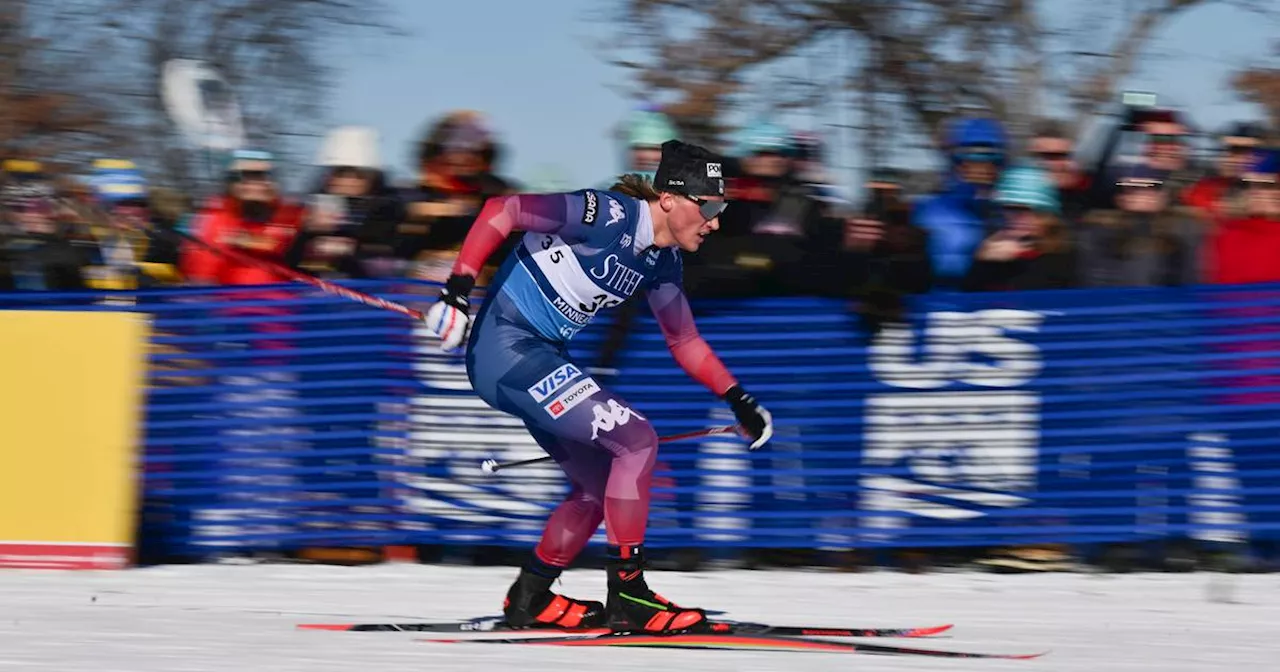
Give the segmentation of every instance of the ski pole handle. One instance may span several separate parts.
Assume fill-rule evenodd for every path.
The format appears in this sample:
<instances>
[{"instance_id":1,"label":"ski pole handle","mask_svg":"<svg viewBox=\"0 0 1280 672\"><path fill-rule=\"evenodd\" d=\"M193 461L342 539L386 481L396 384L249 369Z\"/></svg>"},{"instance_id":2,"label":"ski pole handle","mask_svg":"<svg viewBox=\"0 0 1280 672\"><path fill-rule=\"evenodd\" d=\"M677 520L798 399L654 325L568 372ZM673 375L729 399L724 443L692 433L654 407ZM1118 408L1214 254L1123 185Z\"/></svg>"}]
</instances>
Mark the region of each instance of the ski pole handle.
<instances>
[{"instance_id":1,"label":"ski pole handle","mask_svg":"<svg viewBox=\"0 0 1280 672\"><path fill-rule=\"evenodd\" d=\"M659 437L658 443L665 443L692 438L725 434L740 434L739 425L726 425L687 432L663 437ZM502 470L540 463L552 460L551 456L547 455L542 457L510 462L499 462L493 459L484 460L480 466L481 472L486 475L490 475Z\"/></svg>"}]
</instances>

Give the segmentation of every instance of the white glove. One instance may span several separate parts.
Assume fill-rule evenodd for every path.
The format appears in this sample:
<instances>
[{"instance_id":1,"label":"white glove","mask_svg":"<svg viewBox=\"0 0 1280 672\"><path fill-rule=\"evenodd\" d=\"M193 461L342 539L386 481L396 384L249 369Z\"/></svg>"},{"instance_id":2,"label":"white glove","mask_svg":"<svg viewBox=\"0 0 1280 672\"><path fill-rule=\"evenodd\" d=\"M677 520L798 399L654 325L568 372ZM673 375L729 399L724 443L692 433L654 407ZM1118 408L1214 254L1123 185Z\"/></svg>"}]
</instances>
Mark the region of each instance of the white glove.
<instances>
[{"instance_id":1,"label":"white glove","mask_svg":"<svg viewBox=\"0 0 1280 672\"><path fill-rule=\"evenodd\" d=\"M474 284L474 278L455 275L450 277L437 302L431 306L424 318L425 325L441 340L441 349L445 351L455 350L466 342L470 327L469 304L468 295Z\"/></svg>"}]
</instances>

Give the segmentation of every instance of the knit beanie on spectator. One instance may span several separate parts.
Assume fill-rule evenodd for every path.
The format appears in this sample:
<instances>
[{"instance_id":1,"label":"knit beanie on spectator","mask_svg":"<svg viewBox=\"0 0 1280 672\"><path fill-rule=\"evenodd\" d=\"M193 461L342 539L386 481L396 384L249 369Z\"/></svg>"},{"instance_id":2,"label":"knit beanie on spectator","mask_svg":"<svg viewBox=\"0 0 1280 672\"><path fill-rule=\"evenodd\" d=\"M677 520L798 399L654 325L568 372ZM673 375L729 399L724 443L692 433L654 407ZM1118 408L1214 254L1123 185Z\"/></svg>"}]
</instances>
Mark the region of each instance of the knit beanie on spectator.
<instances>
[{"instance_id":1,"label":"knit beanie on spectator","mask_svg":"<svg viewBox=\"0 0 1280 672\"><path fill-rule=\"evenodd\" d=\"M1043 212L1060 213L1060 203L1057 189L1046 172L1038 168L1026 166L1018 166L1005 171L1001 176L996 186L994 200L1002 205L1027 207Z\"/></svg>"}]
</instances>

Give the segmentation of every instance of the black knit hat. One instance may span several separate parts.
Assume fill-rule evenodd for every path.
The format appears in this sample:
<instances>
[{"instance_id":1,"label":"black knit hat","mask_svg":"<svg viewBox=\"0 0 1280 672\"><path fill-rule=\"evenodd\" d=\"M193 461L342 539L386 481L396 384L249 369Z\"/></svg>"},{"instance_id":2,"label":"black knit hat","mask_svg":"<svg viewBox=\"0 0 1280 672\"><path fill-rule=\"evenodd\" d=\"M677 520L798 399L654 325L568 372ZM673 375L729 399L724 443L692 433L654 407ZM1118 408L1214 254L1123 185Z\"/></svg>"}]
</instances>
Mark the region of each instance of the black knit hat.
<instances>
[{"instance_id":1,"label":"black knit hat","mask_svg":"<svg viewBox=\"0 0 1280 672\"><path fill-rule=\"evenodd\" d=\"M723 162L720 157L701 147L676 140L670 140L662 144L662 157L654 179L654 187L660 191L674 192L694 196L724 196Z\"/></svg>"}]
</instances>

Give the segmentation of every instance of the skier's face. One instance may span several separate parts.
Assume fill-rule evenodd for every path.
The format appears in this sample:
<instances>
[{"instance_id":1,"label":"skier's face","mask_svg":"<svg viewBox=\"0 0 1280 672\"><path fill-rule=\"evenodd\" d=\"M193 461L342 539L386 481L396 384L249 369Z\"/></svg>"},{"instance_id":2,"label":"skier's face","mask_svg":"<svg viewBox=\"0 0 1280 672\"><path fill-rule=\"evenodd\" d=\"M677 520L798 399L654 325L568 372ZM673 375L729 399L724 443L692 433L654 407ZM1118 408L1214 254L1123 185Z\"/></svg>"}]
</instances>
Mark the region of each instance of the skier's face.
<instances>
[{"instance_id":1,"label":"skier's face","mask_svg":"<svg viewBox=\"0 0 1280 672\"><path fill-rule=\"evenodd\" d=\"M668 223L673 237L680 248L688 252L696 252L706 237L719 228L718 218L727 204L722 196L711 196L695 197L676 194L668 194L672 200L672 206L668 216Z\"/></svg>"}]
</instances>

